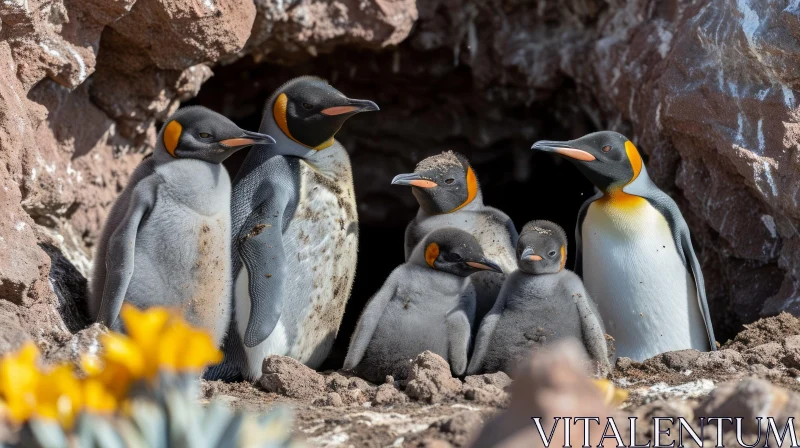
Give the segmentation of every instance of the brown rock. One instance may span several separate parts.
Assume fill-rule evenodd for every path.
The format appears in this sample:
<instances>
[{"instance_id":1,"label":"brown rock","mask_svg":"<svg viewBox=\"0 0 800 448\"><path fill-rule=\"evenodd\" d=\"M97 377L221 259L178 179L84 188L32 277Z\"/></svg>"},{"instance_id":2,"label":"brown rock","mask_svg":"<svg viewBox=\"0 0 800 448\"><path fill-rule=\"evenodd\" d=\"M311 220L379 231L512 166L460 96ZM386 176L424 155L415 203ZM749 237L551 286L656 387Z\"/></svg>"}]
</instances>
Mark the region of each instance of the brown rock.
<instances>
[{"instance_id":1,"label":"brown rock","mask_svg":"<svg viewBox=\"0 0 800 448\"><path fill-rule=\"evenodd\" d=\"M432 427L437 429L447 437L454 446L463 446L477 433L484 423L479 413L471 411L462 411L444 420L435 422Z\"/></svg>"},{"instance_id":2,"label":"brown rock","mask_svg":"<svg viewBox=\"0 0 800 448\"><path fill-rule=\"evenodd\" d=\"M404 403L408 401L408 397L397 389L394 385L386 383L388 384L383 384L378 387L373 400L373 404L381 406L390 406Z\"/></svg>"},{"instance_id":3,"label":"brown rock","mask_svg":"<svg viewBox=\"0 0 800 448\"><path fill-rule=\"evenodd\" d=\"M466 385L463 388L464 398L477 403L490 406L503 407L507 405L509 398L509 394L505 391L493 385L487 384L477 387Z\"/></svg>"},{"instance_id":4,"label":"brown rock","mask_svg":"<svg viewBox=\"0 0 800 448\"><path fill-rule=\"evenodd\" d=\"M790 336L784 340L784 349L786 354L783 360L783 364L788 367L793 368L800 368L800 334L795 336Z\"/></svg>"},{"instance_id":5,"label":"brown rock","mask_svg":"<svg viewBox=\"0 0 800 448\"><path fill-rule=\"evenodd\" d=\"M326 396L318 398L312 403L316 406L321 406L342 407L345 405L343 400L339 393L333 392L329 392Z\"/></svg>"},{"instance_id":6,"label":"brown rock","mask_svg":"<svg viewBox=\"0 0 800 448\"><path fill-rule=\"evenodd\" d=\"M461 381L452 377L449 364L440 356L429 351L425 351L416 357L412 362L405 391L408 396L413 399L434 403L438 402L445 398L454 396L460 392L462 387Z\"/></svg>"},{"instance_id":7,"label":"brown rock","mask_svg":"<svg viewBox=\"0 0 800 448\"><path fill-rule=\"evenodd\" d=\"M16 312L16 306L6 301L0 300L0 322L3 322L0 326L0 356L13 352L20 348L26 342L32 340L31 336L27 332L22 326L19 318Z\"/></svg>"},{"instance_id":8,"label":"brown rock","mask_svg":"<svg viewBox=\"0 0 800 448\"><path fill-rule=\"evenodd\" d=\"M485 385L491 385L501 390L507 389L510 385L512 381L510 377L506 373L501 371L502 372L468 376L464 379L465 385L479 388Z\"/></svg>"},{"instance_id":9,"label":"brown rock","mask_svg":"<svg viewBox=\"0 0 800 448\"><path fill-rule=\"evenodd\" d=\"M752 433L757 430L756 417L774 417L779 429L784 426L787 417L799 415L800 411L800 396L795 393L771 384L764 380L748 378L736 383L729 383L723 384L714 389L708 397L700 403L699 407L694 411L697 417L728 416L742 417L745 431Z\"/></svg>"},{"instance_id":10,"label":"brown rock","mask_svg":"<svg viewBox=\"0 0 800 448\"><path fill-rule=\"evenodd\" d=\"M742 354L748 364L761 364L767 367L772 368L776 367L780 365L784 356L784 351L780 342L772 342L760 345L747 350Z\"/></svg>"},{"instance_id":11,"label":"brown rock","mask_svg":"<svg viewBox=\"0 0 800 448\"><path fill-rule=\"evenodd\" d=\"M714 370L735 371L736 367L741 367L745 365L745 361L740 353L736 351L728 349L718 350L719 351L701 353L692 364L692 367L696 369L709 370Z\"/></svg>"},{"instance_id":12,"label":"brown rock","mask_svg":"<svg viewBox=\"0 0 800 448\"><path fill-rule=\"evenodd\" d=\"M293 398L308 399L317 397L325 391L325 382L323 376L294 359L287 357L274 355L268 357L263 361L262 370L262 376L257 382L264 390Z\"/></svg>"},{"instance_id":13,"label":"brown rock","mask_svg":"<svg viewBox=\"0 0 800 448\"><path fill-rule=\"evenodd\" d=\"M745 329L738 333L732 341L724 346L728 348L743 352L749 349L772 342L783 342L784 338L789 335L800 335L800 319L784 312L776 316L765 318L748 325L745 325Z\"/></svg>"},{"instance_id":14,"label":"brown rock","mask_svg":"<svg viewBox=\"0 0 800 448\"><path fill-rule=\"evenodd\" d=\"M701 354L698 350L690 349L682 350L665 353L661 355L662 363L666 366L677 371L684 371L690 368L692 364Z\"/></svg>"}]
</instances>

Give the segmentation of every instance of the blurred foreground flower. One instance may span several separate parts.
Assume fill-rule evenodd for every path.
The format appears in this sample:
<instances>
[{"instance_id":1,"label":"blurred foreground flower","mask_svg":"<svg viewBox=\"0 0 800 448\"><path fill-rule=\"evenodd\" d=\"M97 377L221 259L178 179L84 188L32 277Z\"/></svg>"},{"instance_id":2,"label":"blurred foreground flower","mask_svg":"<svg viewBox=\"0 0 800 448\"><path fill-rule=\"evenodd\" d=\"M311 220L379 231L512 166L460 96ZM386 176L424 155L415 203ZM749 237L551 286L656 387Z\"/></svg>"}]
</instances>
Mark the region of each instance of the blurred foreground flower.
<instances>
[{"instance_id":1,"label":"blurred foreground flower","mask_svg":"<svg viewBox=\"0 0 800 448\"><path fill-rule=\"evenodd\" d=\"M629 394L626 390L618 388L610 381L606 379L594 379L593 382L603 395L605 404L615 407L618 407L628 399Z\"/></svg>"},{"instance_id":2,"label":"blurred foreground flower","mask_svg":"<svg viewBox=\"0 0 800 448\"><path fill-rule=\"evenodd\" d=\"M99 356L87 356L81 360L82 375L70 363L47 368L39 366L39 351L33 343L28 343L17 352L0 358L0 417L17 429L14 440L0 446L63 447L202 447L231 446L283 447L297 445L291 438L291 417L287 410L277 409L264 416L237 414L218 402L203 408L198 402L198 377L204 368L221 360L222 356L207 332L189 326L177 312L159 308L142 311L126 305L120 314L129 335L112 332L99 337L102 348Z\"/></svg>"}]
</instances>

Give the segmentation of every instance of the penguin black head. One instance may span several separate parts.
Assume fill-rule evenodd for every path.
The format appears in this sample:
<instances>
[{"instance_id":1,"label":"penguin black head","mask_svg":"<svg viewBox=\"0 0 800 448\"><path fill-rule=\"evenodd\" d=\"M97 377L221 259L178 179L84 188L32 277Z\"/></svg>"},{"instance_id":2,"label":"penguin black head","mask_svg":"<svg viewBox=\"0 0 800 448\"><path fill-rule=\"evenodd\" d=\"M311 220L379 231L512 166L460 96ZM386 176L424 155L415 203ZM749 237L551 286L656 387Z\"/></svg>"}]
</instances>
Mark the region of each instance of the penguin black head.
<instances>
[{"instance_id":1,"label":"penguin black head","mask_svg":"<svg viewBox=\"0 0 800 448\"><path fill-rule=\"evenodd\" d=\"M466 277L474 273L487 270L502 273L502 269L495 263L486 259L482 247L475 237L464 231L454 227L444 227L433 231L426 236L423 243L425 261L431 268L463 277Z\"/></svg>"},{"instance_id":2,"label":"penguin black head","mask_svg":"<svg viewBox=\"0 0 800 448\"><path fill-rule=\"evenodd\" d=\"M578 139L564 142L552 141L540 141L535 143L532 148L542 151L555 153L570 160L597 188L606 193L617 191L637 178L643 169L643 161L636 147L624 136L618 133L610 131L603 131L589 134Z\"/></svg>"},{"instance_id":3,"label":"penguin black head","mask_svg":"<svg viewBox=\"0 0 800 448\"><path fill-rule=\"evenodd\" d=\"M281 86L273 96L272 106L272 115L277 125L288 138L309 148L317 150L325 149L333 144L334 137L346 120L359 112L378 111L379 107L373 101L348 98L321 78L310 76L302 76L294 79Z\"/></svg>"},{"instance_id":4,"label":"penguin black head","mask_svg":"<svg viewBox=\"0 0 800 448\"><path fill-rule=\"evenodd\" d=\"M567 236L563 229L553 222L542 220L528 222L523 228L519 237L516 250L519 270L529 274L548 274L560 272L565 267L567 254Z\"/></svg>"},{"instance_id":5,"label":"penguin black head","mask_svg":"<svg viewBox=\"0 0 800 448\"><path fill-rule=\"evenodd\" d=\"M166 122L159 134L156 149L156 156L164 159L175 158L199 159L211 163L221 163L231 155L237 151L248 146L259 144L274 144L275 140L269 135L243 130L227 118L202 106L194 106L178 109Z\"/></svg>"},{"instance_id":6,"label":"penguin black head","mask_svg":"<svg viewBox=\"0 0 800 448\"><path fill-rule=\"evenodd\" d=\"M423 210L429 214L443 214L457 211L471 202L476 198L479 192L479 186L476 175L465 157L452 151L448 151L437 155L429 157L421 161L417 166L414 173L397 175L392 181L392 185L404 185L412 187L412 192Z\"/></svg>"}]
</instances>

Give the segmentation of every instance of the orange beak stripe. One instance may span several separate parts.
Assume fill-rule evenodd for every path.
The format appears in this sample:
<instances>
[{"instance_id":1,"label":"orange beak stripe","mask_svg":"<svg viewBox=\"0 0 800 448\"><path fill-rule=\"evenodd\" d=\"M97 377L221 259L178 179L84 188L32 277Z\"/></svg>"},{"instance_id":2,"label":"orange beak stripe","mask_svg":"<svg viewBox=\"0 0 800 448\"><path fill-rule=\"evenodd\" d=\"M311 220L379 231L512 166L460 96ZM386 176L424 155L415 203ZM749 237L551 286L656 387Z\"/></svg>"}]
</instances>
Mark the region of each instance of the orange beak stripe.
<instances>
[{"instance_id":1,"label":"orange beak stripe","mask_svg":"<svg viewBox=\"0 0 800 448\"><path fill-rule=\"evenodd\" d=\"M472 267L478 269L487 270L491 270L493 269L486 265L481 263L468 261L466 264Z\"/></svg>"},{"instance_id":2,"label":"orange beak stripe","mask_svg":"<svg viewBox=\"0 0 800 448\"><path fill-rule=\"evenodd\" d=\"M232 147L252 145L256 142L254 140L247 138L231 138L233 139L228 139L220 141L220 143L226 146Z\"/></svg>"},{"instance_id":3,"label":"orange beak stripe","mask_svg":"<svg viewBox=\"0 0 800 448\"><path fill-rule=\"evenodd\" d=\"M335 106L337 107L332 107L321 110L320 113L325 115L332 116L344 114L349 113L355 111L359 109L359 107L353 106Z\"/></svg>"},{"instance_id":4,"label":"orange beak stripe","mask_svg":"<svg viewBox=\"0 0 800 448\"><path fill-rule=\"evenodd\" d=\"M422 188L433 188L438 186L439 185L434 182L426 180L413 180L409 182L410 185Z\"/></svg>"},{"instance_id":5,"label":"orange beak stripe","mask_svg":"<svg viewBox=\"0 0 800 448\"><path fill-rule=\"evenodd\" d=\"M566 247L562 245L560 249L561 261L560 266L560 270L563 270L565 266L566 262Z\"/></svg>"},{"instance_id":6,"label":"orange beak stripe","mask_svg":"<svg viewBox=\"0 0 800 448\"><path fill-rule=\"evenodd\" d=\"M542 257L538 255L531 255L530 257L529 255L529 260L534 261L541 261L542 259Z\"/></svg>"},{"instance_id":7,"label":"orange beak stripe","mask_svg":"<svg viewBox=\"0 0 800 448\"><path fill-rule=\"evenodd\" d=\"M555 148L554 151L559 154L578 160L585 161L593 161L597 159L591 154L585 151L577 149L569 148Z\"/></svg>"},{"instance_id":8,"label":"orange beak stripe","mask_svg":"<svg viewBox=\"0 0 800 448\"><path fill-rule=\"evenodd\" d=\"M163 142L167 151L172 157L177 158L175 151L178 145L179 140L182 133L182 125L178 122L172 119L166 126L163 133Z\"/></svg>"}]
</instances>

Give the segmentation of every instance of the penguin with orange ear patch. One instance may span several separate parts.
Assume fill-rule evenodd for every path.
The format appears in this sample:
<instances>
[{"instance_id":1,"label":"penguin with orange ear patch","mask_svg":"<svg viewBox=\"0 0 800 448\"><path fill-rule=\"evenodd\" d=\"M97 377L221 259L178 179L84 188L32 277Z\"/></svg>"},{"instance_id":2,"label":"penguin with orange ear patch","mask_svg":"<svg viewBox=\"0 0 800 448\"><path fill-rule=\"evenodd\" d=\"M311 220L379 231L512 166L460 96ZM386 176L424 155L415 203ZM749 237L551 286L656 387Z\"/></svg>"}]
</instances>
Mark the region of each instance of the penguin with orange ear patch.
<instances>
[{"instance_id":1,"label":"penguin with orange ear patch","mask_svg":"<svg viewBox=\"0 0 800 448\"><path fill-rule=\"evenodd\" d=\"M391 184L410 187L420 206L417 216L407 226L405 236L405 251L407 260L417 244L430 232L441 227L452 226L467 231L476 237L488 257L497 261L505 275L516 269L514 250L518 235L514 224L506 214L495 208L484 205L476 173L465 157L451 150L426 158L420 162L413 173L397 175ZM478 293L476 316L477 323L491 309L503 283L504 274L487 272L471 277Z\"/></svg>"},{"instance_id":2,"label":"penguin with orange ear patch","mask_svg":"<svg viewBox=\"0 0 800 448\"><path fill-rule=\"evenodd\" d=\"M466 369L475 307L475 289L467 277L478 272L501 272L500 267L486 257L477 239L465 231L451 227L445 227L433 231L416 247L408 261L394 270L381 288L370 300L363 311L351 340L344 367L373 382L381 382L387 374L403 380L408 360L427 350L434 352L449 362L453 375L462 375Z\"/></svg>"},{"instance_id":3,"label":"penguin with orange ear patch","mask_svg":"<svg viewBox=\"0 0 800 448\"><path fill-rule=\"evenodd\" d=\"M600 190L581 207L576 228L577 249L576 272L582 274L587 290L596 301L609 334L615 338L616 354L640 361L664 352L683 349L716 350L716 345L700 265L692 245L688 226L674 201L650 180L639 152L632 142L618 132L604 131L590 134L572 141L541 141L534 144L533 149L553 153L570 161Z\"/></svg>"},{"instance_id":4,"label":"penguin with orange ear patch","mask_svg":"<svg viewBox=\"0 0 800 448\"><path fill-rule=\"evenodd\" d=\"M169 118L159 134L152 157L146 157L134 172L112 208L104 227L95 253L88 305L91 315L96 321L117 329L121 328L118 315L124 301L141 308L164 306L181 309L188 321L209 331L218 345L227 329L230 307L230 198L231 184L226 170L221 164L227 157L247 146L260 145L263 150L274 150L275 140L268 135L243 130L223 116L203 107L186 107L179 110Z\"/></svg>"},{"instance_id":5,"label":"penguin with orange ear patch","mask_svg":"<svg viewBox=\"0 0 800 448\"><path fill-rule=\"evenodd\" d=\"M604 327L595 304L587 293L579 277L571 271L565 269L567 240L564 230L556 224L548 221L531 221L523 227L516 249L518 269L507 277L496 303L481 324L477 334L475 348L467 370L468 375L501 371L511 373L519 361L527 357L530 351L566 338L574 338L581 342L590 357L600 365L600 372L607 372L610 368Z\"/></svg>"},{"instance_id":6,"label":"penguin with orange ear patch","mask_svg":"<svg viewBox=\"0 0 800 448\"><path fill-rule=\"evenodd\" d=\"M251 150L234 180L232 193L234 306L234 316L224 349L225 361L205 374L208 379L259 379L263 358L273 355L289 356L315 369L327 358L339 328L355 275L358 241L358 219L350 160L347 151L334 137L347 120L361 113L379 110L373 101L349 98L321 78L306 76L293 79L278 88L267 101L259 131L274 135L281 153L295 157L279 157L271 154Z\"/></svg>"}]
</instances>

